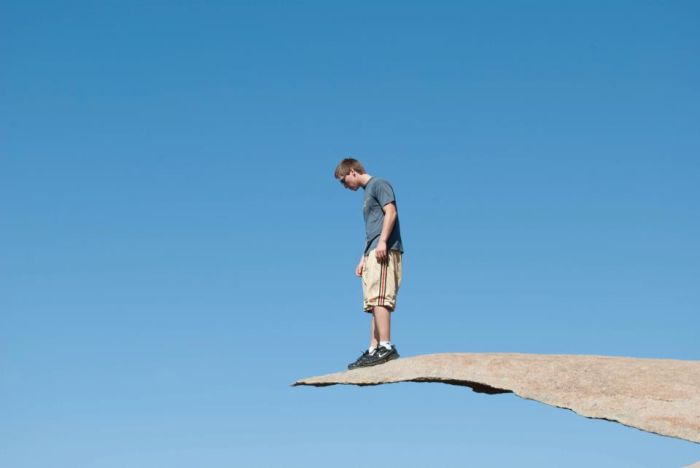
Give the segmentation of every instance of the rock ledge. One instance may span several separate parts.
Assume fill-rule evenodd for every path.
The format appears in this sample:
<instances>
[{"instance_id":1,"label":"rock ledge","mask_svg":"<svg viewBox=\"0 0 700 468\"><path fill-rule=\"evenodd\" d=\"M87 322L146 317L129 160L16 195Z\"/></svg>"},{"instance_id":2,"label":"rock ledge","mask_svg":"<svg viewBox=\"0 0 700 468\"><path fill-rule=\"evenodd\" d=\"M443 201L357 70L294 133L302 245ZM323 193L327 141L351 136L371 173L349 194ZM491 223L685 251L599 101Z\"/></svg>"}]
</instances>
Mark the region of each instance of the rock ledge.
<instances>
[{"instance_id":1,"label":"rock ledge","mask_svg":"<svg viewBox=\"0 0 700 468\"><path fill-rule=\"evenodd\" d=\"M512 392L520 397L571 410L582 416L609 420L650 432L700 443L700 361L599 356L478 353L450 353L425 355L403 358L378 366L307 378L297 381L293 385L325 386L339 384L347 384L363 386L402 382L438 382L469 387L477 392L491 394Z\"/></svg>"}]
</instances>

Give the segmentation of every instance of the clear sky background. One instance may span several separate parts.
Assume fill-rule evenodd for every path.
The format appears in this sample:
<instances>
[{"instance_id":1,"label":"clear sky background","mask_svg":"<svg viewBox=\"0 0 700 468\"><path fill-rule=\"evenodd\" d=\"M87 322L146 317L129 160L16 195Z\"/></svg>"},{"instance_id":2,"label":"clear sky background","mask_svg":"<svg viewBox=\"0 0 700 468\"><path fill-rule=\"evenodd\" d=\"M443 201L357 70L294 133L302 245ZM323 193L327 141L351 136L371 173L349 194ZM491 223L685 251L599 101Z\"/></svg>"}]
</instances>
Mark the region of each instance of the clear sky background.
<instances>
[{"instance_id":1,"label":"clear sky background","mask_svg":"<svg viewBox=\"0 0 700 468\"><path fill-rule=\"evenodd\" d=\"M344 369L366 347L369 321L361 311L360 283L353 273L363 247L362 194L345 191L332 176L338 160L351 154L364 162L370 174L391 180L396 192L405 248L403 281L392 336L403 356L442 352L514 352L700 359L700 253L700 6L694 1L332 2L52 2L3 0L0 9L0 466L8 468L298 467L553 466L667 467L700 461L700 447L506 395L489 396L442 384L407 384L372 387L291 388L295 379Z\"/></svg>"}]
</instances>

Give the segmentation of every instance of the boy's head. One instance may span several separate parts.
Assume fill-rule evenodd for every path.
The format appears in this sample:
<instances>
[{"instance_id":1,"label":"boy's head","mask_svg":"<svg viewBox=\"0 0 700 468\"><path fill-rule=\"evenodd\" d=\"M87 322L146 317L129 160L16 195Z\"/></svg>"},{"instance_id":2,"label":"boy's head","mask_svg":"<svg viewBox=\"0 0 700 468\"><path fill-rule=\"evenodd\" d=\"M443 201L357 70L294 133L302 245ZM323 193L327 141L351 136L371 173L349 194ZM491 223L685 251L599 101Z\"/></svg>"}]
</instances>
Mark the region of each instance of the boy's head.
<instances>
[{"instance_id":1,"label":"boy's head","mask_svg":"<svg viewBox=\"0 0 700 468\"><path fill-rule=\"evenodd\" d=\"M366 172L363 166L358 160L351 158L344 158L338 165L335 170L335 178L339 180L343 186L353 191L362 186L361 180L359 176L366 174Z\"/></svg>"}]
</instances>

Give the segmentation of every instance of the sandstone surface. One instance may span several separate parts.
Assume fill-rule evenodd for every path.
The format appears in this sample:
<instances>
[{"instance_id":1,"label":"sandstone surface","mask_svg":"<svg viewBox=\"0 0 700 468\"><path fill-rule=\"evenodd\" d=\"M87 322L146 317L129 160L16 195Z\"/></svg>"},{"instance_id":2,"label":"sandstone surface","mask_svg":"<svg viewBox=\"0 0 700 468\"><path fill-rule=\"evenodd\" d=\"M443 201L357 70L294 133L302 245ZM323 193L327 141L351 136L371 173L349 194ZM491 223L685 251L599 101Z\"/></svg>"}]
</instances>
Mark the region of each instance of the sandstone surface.
<instances>
[{"instance_id":1,"label":"sandstone surface","mask_svg":"<svg viewBox=\"0 0 700 468\"><path fill-rule=\"evenodd\" d=\"M512 392L520 397L571 410L582 416L609 420L650 432L700 443L700 361L599 356L478 353L451 353L425 355L403 358L378 366L340 372L298 380L294 385L328 386L336 384L373 385L403 382L438 382L470 387L476 392L492 394Z\"/></svg>"}]
</instances>

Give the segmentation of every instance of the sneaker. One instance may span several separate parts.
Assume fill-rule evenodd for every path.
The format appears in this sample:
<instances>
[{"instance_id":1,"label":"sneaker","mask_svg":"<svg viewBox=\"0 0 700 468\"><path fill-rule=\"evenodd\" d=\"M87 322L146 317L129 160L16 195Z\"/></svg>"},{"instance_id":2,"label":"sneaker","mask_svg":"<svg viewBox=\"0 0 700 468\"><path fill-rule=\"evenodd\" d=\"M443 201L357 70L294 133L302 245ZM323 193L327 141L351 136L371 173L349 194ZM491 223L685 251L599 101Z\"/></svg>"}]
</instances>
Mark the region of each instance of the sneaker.
<instances>
[{"instance_id":1,"label":"sneaker","mask_svg":"<svg viewBox=\"0 0 700 468\"><path fill-rule=\"evenodd\" d=\"M376 348L371 354L370 354L369 350L365 350L357 360L347 366L349 370L350 369L353 369L358 367L362 367L365 361L375 354L376 354L377 350Z\"/></svg>"},{"instance_id":2,"label":"sneaker","mask_svg":"<svg viewBox=\"0 0 700 468\"><path fill-rule=\"evenodd\" d=\"M390 350L383 346L377 348L376 352L370 355L356 367L365 367L377 365L385 363L391 360L399 358L399 353L394 345Z\"/></svg>"}]
</instances>

